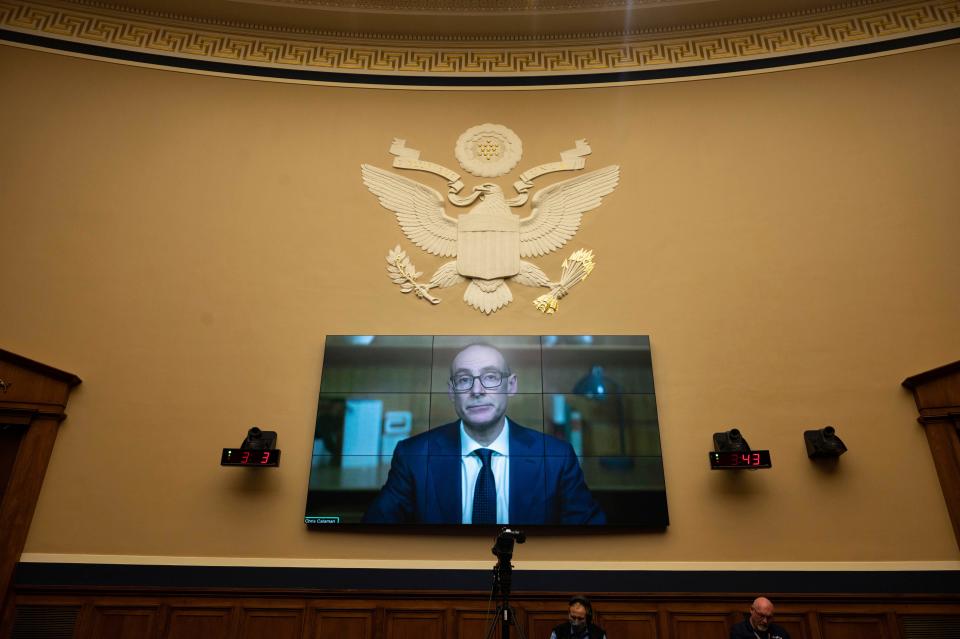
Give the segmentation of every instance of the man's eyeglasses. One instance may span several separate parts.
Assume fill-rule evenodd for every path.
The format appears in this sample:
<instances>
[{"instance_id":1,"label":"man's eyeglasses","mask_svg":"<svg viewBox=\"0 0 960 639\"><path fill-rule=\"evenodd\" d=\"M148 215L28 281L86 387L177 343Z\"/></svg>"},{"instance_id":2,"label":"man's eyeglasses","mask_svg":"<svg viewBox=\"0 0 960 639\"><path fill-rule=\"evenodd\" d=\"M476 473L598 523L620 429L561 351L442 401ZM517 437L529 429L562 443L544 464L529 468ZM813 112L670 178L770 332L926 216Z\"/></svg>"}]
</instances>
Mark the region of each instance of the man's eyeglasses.
<instances>
[{"instance_id":1,"label":"man's eyeglasses","mask_svg":"<svg viewBox=\"0 0 960 639\"><path fill-rule=\"evenodd\" d=\"M466 392L472 390L475 380L479 379L482 386L486 389L494 389L500 387L504 378L510 373L499 371L490 371L475 375L471 375L464 373L459 373L450 378L454 391L459 392Z\"/></svg>"},{"instance_id":2,"label":"man's eyeglasses","mask_svg":"<svg viewBox=\"0 0 960 639\"><path fill-rule=\"evenodd\" d=\"M751 611L758 617L769 621L770 620L774 617L773 613L769 614L763 614L759 612L756 608L751 608Z\"/></svg>"}]
</instances>

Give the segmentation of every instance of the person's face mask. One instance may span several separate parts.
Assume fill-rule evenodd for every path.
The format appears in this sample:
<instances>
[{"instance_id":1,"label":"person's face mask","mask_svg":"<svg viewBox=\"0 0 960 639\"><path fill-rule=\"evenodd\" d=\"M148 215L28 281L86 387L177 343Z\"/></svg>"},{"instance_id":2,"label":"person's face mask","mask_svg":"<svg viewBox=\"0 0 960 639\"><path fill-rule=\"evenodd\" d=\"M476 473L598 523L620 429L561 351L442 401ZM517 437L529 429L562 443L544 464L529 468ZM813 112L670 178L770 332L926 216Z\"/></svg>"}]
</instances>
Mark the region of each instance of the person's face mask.
<instances>
[{"instance_id":1,"label":"person's face mask","mask_svg":"<svg viewBox=\"0 0 960 639\"><path fill-rule=\"evenodd\" d=\"M576 604L570 607L568 616L574 636L581 636L585 633L587 625L587 612L585 607L579 604Z\"/></svg>"}]
</instances>

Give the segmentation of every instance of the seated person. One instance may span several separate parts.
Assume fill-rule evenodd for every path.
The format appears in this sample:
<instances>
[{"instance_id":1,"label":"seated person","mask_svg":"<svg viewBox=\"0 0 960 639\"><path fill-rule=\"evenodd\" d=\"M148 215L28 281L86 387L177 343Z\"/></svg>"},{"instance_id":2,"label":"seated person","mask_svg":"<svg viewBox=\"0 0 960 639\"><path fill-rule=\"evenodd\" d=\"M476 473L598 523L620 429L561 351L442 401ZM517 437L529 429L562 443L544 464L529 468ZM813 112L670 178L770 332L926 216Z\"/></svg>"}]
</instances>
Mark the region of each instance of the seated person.
<instances>
[{"instance_id":1,"label":"seated person","mask_svg":"<svg viewBox=\"0 0 960 639\"><path fill-rule=\"evenodd\" d=\"M733 626L730 633L730 639L790 639L789 634L780 626L771 622L774 612L773 602L764 597L758 597L751 606L749 616L743 621Z\"/></svg>"},{"instance_id":2,"label":"seated person","mask_svg":"<svg viewBox=\"0 0 960 639\"><path fill-rule=\"evenodd\" d=\"M568 621L557 626L553 629L550 639L607 639L604 629L593 624L592 604L585 596L577 595L569 599Z\"/></svg>"}]
</instances>

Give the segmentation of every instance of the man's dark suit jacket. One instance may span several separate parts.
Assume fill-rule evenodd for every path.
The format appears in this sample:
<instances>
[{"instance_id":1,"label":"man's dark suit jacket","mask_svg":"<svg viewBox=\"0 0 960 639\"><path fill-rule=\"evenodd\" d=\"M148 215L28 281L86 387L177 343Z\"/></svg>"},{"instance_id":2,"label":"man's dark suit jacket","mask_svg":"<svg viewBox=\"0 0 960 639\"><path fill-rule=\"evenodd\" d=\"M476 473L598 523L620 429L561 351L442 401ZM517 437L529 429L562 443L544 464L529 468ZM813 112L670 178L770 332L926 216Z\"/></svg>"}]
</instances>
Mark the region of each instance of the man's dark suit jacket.
<instances>
[{"instance_id":1,"label":"man's dark suit jacket","mask_svg":"<svg viewBox=\"0 0 960 639\"><path fill-rule=\"evenodd\" d=\"M754 631L749 621L749 614L745 620L733 626L730 633L730 639L790 639L789 633L780 626L774 623L769 623L767 632Z\"/></svg>"},{"instance_id":2,"label":"man's dark suit jacket","mask_svg":"<svg viewBox=\"0 0 960 639\"><path fill-rule=\"evenodd\" d=\"M369 523L409 523L462 524L460 421L456 421L399 442L394 452L387 481L362 519ZM562 524L605 524L607 519L587 488L579 462L569 443L509 421L509 523L513 525Z\"/></svg>"}]
</instances>

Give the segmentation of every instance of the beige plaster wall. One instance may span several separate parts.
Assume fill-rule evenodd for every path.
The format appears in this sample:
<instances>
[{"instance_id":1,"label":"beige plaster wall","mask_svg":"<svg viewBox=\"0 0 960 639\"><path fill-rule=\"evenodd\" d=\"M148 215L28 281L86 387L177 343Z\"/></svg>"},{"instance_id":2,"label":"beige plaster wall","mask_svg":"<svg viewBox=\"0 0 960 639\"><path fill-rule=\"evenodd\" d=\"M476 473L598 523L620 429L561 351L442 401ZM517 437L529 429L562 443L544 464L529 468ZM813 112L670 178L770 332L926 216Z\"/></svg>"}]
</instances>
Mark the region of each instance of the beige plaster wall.
<instances>
[{"instance_id":1,"label":"beige plaster wall","mask_svg":"<svg viewBox=\"0 0 960 639\"><path fill-rule=\"evenodd\" d=\"M133 67L0 46L0 123L1 347L76 373L84 380L71 399L27 543L27 554L207 557L384 564L393 559L491 562L486 537L402 536L310 532L301 524L324 335L339 333L638 333L651 335L671 523L667 532L586 537L572 554L570 539L535 537L523 548L523 561L702 562L956 561L958 553L913 399L899 384L907 376L960 358L959 179L960 45L880 58L752 76L626 87L533 91L433 91L357 89L260 82ZM488 318L462 304L460 288L444 291L436 308L399 293L384 273L386 251L399 242L427 275L442 262L413 247L359 181L360 162L388 167L390 139L402 136L427 159L454 167L453 142L465 128L487 121L507 124L524 140L523 167L553 161L579 137L593 145L589 166L622 165L622 183L564 250L536 262L553 276L573 248L592 248L597 270L548 318L530 304L540 291L516 286L514 304ZM711 432L739 425L753 445L774 450L774 470L736 476L707 470ZM236 445L253 424L278 430L285 460L281 469L256 474L217 466L219 447ZM806 459L800 431L832 423L851 449L832 473Z\"/></svg>"}]
</instances>

